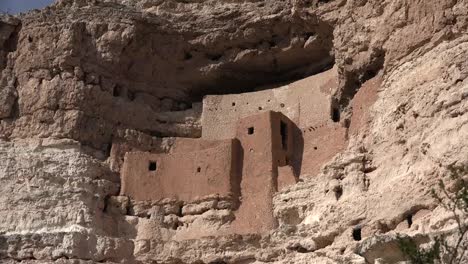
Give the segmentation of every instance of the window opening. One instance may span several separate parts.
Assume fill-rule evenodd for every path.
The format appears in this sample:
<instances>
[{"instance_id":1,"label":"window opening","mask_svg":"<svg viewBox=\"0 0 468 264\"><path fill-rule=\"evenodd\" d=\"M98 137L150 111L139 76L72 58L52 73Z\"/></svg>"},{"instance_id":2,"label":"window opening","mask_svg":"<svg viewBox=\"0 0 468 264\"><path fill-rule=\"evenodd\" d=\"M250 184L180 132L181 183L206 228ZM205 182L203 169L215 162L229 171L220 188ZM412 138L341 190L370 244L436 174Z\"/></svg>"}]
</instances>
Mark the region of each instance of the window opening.
<instances>
[{"instance_id":1,"label":"window opening","mask_svg":"<svg viewBox=\"0 0 468 264\"><path fill-rule=\"evenodd\" d=\"M150 161L149 163L148 170L151 171L156 171L157 169L157 162L155 161Z\"/></svg>"},{"instance_id":2,"label":"window opening","mask_svg":"<svg viewBox=\"0 0 468 264\"><path fill-rule=\"evenodd\" d=\"M115 86L113 90L113 95L114 97L118 97L121 96L121 95L123 91L122 87L118 86Z\"/></svg>"},{"instance_id":3,"label":"window opening","mask_svg":"<svg viewBox=\"0 0 468 264\"><path fill-rule=\"evenodd\" d=\"M249 127L247 133L248 131L249 136L250 135L254 134L254 127Z\"/></svg>"},{"instance_id":4,"label":"window opening","mask_svg":"<svg viewBox=\"0 0 468 264\"><path fill-rule=\"evenodd\" d=\"M288 138L287 131L287 124L285 122L281 121L280 122L280 130L282 146L283 150L287 150L287 136Z\"/></svg>"}]
</instances>

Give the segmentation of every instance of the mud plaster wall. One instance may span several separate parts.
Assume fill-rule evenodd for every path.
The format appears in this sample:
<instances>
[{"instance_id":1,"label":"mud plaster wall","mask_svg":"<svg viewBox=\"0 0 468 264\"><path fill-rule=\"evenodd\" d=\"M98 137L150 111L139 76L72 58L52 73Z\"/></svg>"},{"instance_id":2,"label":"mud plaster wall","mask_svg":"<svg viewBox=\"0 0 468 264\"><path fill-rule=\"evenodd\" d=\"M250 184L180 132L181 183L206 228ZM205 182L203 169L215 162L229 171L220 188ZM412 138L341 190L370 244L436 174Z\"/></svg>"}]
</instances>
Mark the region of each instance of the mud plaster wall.
<instances>
[{"instance_id":1,"label":"mud plaster wall","mask_svg":"<svg viewBox=\"0 0 468 264\"><path fill-rule=\"evenodd\" d=\"M253 115L271 110L281 112L296 124L302 137L296 137L294 143L296 149L294 155L303 161L297 174L316 174L324 162L328 160L345 147L346 143L346 129L338 122L334 122L331 117L331 101L330 96L331 90L338 85L338 75L336 67L324 72L276 89L240 94L206 96L203 102L202 125L202 139L223 139L235 137L237 120Z\"/></svg>"},{"instance_id":2,"label":"mud plaster wall","mask_svg":"<svg viewBox=\"0 0 468 264\"><path fill-rule=\"evenodd\" d=\"M173 143L169 151L171 153L184 153L209 149L215 147L220 144L220 140L205 140L189 138L183 138L179 137L174 139ZM221 140L227 142L230 140Z\"/></svg>"},{"instance_id":3,"label":"mud plaster wall","mask_svg":"<svg viewBox=\"0 0 468 264\"><path fill-rule=\"evenodd\" d=\"M241 145L243 159L242 170L242 180L240 184L241 204L239 209L236 213L236 219L233 224L233 229L234 233L254 233L267 231L277 226L277 222L273 215L272 195L277 191L278 183L278 164L285 166L285 161L291 158L292 150L285 150L281 147L280 124L281 120L285 122L289 130L292 129L293 123L280 113L267 112L245 118L239 121L236 130L236 136ZM287 139L289 143L292 143L292 139Z\"/></svg>"},{"instance_id":4,"label":"mud plaster wall","mask_svg":"<svg viewBox=\"0 0 468 264\"><path fill-rule=\"evenodd\" d=\"M232 190L231 183L237 175L235 165L239 163L236 161L238 148L235 140L225 140L219 142L215 147L207 148L202 150L183 153L155 154L144 152L130 152L126 154L122 174L122 183L121 194L129 196L137 200L158 200L164 198L172 198L189 202L208 195L217 194L224 196L230 195Z\"/></svg>"},{"instance_id":5,"label":"mud plaster wall","mask_svg":"<svg viewBox=\"0 0 468 264\"><path fill-rule=\"evenodd\" d=\"M294 153L302 153L303 144L301 136L297 131L300 131L294 123L280 112L271 112L271 119L272 143L273 167L273 171L277 170L277 176L274 180L275 186L275 191L281 190L281 189L297 182L299 175L300 168L302 164L302 157Z\"/></svg>"}]
</instances>

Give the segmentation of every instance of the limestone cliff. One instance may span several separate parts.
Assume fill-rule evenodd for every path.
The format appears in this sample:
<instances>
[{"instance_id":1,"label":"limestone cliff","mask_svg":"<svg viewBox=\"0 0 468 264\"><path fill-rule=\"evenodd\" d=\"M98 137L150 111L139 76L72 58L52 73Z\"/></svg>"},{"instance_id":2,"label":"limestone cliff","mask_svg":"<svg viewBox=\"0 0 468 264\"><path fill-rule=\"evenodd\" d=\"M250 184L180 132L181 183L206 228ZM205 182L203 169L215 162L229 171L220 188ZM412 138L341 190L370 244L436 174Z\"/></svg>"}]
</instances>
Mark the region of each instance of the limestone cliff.
<instances>
[{"instance_id":1,"label":"limestone cliff","mask_svg":"<svg viewBox=\"0 0 468 264\"><path fill-rule=\"evenodd\" d=\"M431 197L431 191L440 179L452 184L451 174L455 171L465 177L468 173L468 0L289 0L246 0L58 0L52 6L17 16L2 16L0 22L0 263L393 263L404 260L395 245L397 234L411 236L427 242L434 234L454 232L456 226L453 216ZM212 196L184 206L171 200L141 202L119 195L121 183L120 171L125 153L134 149L165 154L184 150L184 138L202 137L202 101L205 96L233 94L272 89L325 73L329 69L335 69L337 82L328 93L330 110L324 118L345 131L346 145L334 149L333 158L326 155L320 170L299 174L299 182L277 192L273 199L274 215L280 226L264 234L231 234L184 240L184 226L220 228L232 220L231 201ZM316 160L311 158L301 162L314 168ZM305 143L304 153L317 146ZM361 239L352 238L357 229Z\"/></svg>"}]
</instances>

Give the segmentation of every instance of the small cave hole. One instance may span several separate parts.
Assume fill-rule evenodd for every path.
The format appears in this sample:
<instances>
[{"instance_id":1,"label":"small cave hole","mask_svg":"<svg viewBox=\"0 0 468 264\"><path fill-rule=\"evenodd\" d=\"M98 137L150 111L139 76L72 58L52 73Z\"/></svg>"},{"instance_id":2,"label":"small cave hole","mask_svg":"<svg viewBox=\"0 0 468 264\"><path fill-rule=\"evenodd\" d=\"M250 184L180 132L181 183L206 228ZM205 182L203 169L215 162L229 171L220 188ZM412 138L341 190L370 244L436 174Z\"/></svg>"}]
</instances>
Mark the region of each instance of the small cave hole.
<instances>
[{"instance_id":1,"label":"small cave hole","mask_svg":"<svg viewBox=\"0 0 468 264\"><path fill-rule=\"evenodd\" d=\"M157 169L157 162L155 161L150 161L149 163L148 170L151 171L156 171Z\"/></svg>"},{"instance_id":2,"label":"small cave hole","mask_svg":"<svg viewBox=\"0 0 468 264\"><path fill-rule=\"evenodd\" d=\"M290 249L299 253L307 253L308 251L307 249L300 245L296 245L296 246L290 248Z\"/></svg>"},{"instance_id":3,"label":"small cave hole","mask_svg":"<svg viewBox=\"0 0 468 264\"><path fill-rule=\"evenodd\" d=\"M360 241L362 239L361 234L361 227L355 227L354 229L353 227L352 236L355 241Z\"/></svg>"},{"instance_id":4,"label":"small cave hole","mask_svg":"<svg viewBox=\"0 0 468 264\"><path fill-rule=\"evenodd\" d=\"M182 217L183 205L179 205L176 215L180 217ZM179 221L178 223L180 223Z\"/></svg>"},{"instance_id":5,"label":"small cave hole","mask_svg":"<svg viewBox=\"0 0 468 264\"><path fill-rule=\"evenodd\" d=\"M263 108L262 107L258 107L258 110L262 110Z\"/></svg>"},{"instance_id":6,"label":"small cave hole","mask_svg":"<svg viewBox=\"0 0 468 264\"><path fill-rule=\"evenodd\" d=\"M317 150L319 148L315 146L314 145L314 150Z\"/></svg>"},{"instance_id":7,"label":"small cave hole","mask_svg":"<svg viewBox=\"0 0 468 264\"><path fill-rule=\"evenodd\" d=\"M268 41L268 44L270 48L273 48L277 46L277 42L275 40L272 40Z\"/></svg>"},{"instance_id":8,"label":"small cave hole","mask_svg":"<svg viewBox=\"0 0 468 264\"><path fill-rule=\"evenodd\" d=\"M408 226L409 229L411 227L413 223L412 214L410 214L406 216L406 219Z\"/></svg>"},{"instance_id":9,"label":"small cave hole","mask_svg":"<svg viewBox=\"0 0 468 264\"><path fill-rule=\"evenodd\" d=\"M281 108L284 108L285 106L284 102L283 104L282 102L280 105Z\"/></svg>"},{"instance_id":10,"label":"small cave hole","mask_svg":"<svg viewBox=\"0 0 468 264\"><path fill-rule=\"evenodd\" d=\"M114 144L110 143L108 145L107 143L106 150L106 156L109 157L112 151L112 147L113 145Z\"/></svg>"},{"instance_id":11,"label":"small cave hole","mask_svg":"<svg viewBox=\"0 0 468 264\"><path fill-rule=\"evenodd\" d=\"M113 95L114 97L118 97L121 96L121 95L123 91L122 87L118 86L115 86L113 89Z\"/></svg>"},{"instance_id":12,"label":"small cave hole","mask_svg":"<svg viewBox=\"0 0 468 264\"><path fill-rule=\"evenodd\" d=\"M332 111L332 118L333 122L339 122L340 120L340 110L337 108L333 108Z\"/></svg>"},{"instance_id":13,"label":"small cave hole","mask_svg":"<svg viewBox=\"0 0 468 264\"><path fill-rule=\"evenodd\" d=\"M189 60L193 58L193 55L189 52L185 52L184 56L184 60Z\"/></svg>"},{"instance_id":14,"label":"small cave hole","mask_svg":"<svg viewBox=\"0 0 468 264\"><path fill-rule=\"evenodd\" d=\"M33 42L33 38L30 36L28 36L28 42L31 43Z\"/></svg>"},{"instance_id":15,"label":"small cave hole","mask_svg":"<svg viewBox=\"0 0 468 264\"><path fill-rule=\"evenodd\" d=\"M236 106L236 103L234 102L232 102L232 106Z\"/></svg>"},{"instance_id":16,"label":"small cave hole","mask_svg":"<svg viewBox=\"0 0 468 264\"><path fill-rule=\"evenodd\" d=\"M212 61L219 61L221 59L222 55L223 54L208 54L207 57Z\"/></svg>"},{"instance_id":17,"label":"small cave hole","mask_svg":"<svg viewBox=\"0 0 468 264\"><path fill-rule=\"evenodd\" d=\"M254 134L254 127L249 127L247 130L248 134L250 135Z\"/></svg>"},{"instance_id":18,"label":"small cave hole","mask_svg":"<svg viewBox=\"0 0 468 264\"><path fill-rule=\"evenodd\" d=\"M220 260L215 260L217 261L212 261L207 264L227 264L227 262Z\"/></svg>"},{"instance_id":19,"label":"small cave hole","mask_svg":"<svg viewBox=\"0 0 468 264\"><path fill-rule=\"evenodd\" d=\"M104 206L102 210L103 213L107 213L108 207L110 196L111 195L106 195L104 198Z\"/></svg>"},{"instance_id":20,"label":"small cave hole","mask_svg":"<svg viewBox=\"0 0 468 264\"><path fill-rule=\"evenodd\" d=\"M378 69L368 69L365 73L364 78L367 80L372 78L376 76L378 72Z\"/></svg>"},{"instance_id":21,"label":"small cave hole","mask_svg":"<svg viewBox=\"0 0 468 264\"><path fill-rule=\"evenodd\" d=\"M335 187L334 191L336 200L339 200L343 194L343 190L342 186L339 186Z\"/></svg>"},{"instance_id":22,"label":"small cave hole","mask_svg":"<svg viewBox=\"0 0 468 264\"><path fill-rule=\"evenodd\" d=\"M201 167L197 167L197 173L200 173L201 171Z\"/></svg>"},{"instance_id":23,"label":"small cave hole","mask_svg":"<svg viewBox=\"0 0 468 264\"><path fill-rule=\"evenodd\" d=\"M303 34L303 37L306 42L310 37L311 37L315 35L315 33L313 32L307 32Z\"/></svg>"},{"instance_id":24,"label":"small cave hole","mask_svg":"<svg viewBox=\"0 0 468 264\"><path fill-rule=\"evenodd\" d=\"M127 96L130 101L134 101L135 99L135 93L130 91L128 91Z\"/></svg>"},{"instance_id":25,"label":"small cave hole","mask_svg":"<svg viewBox=\"0 0 468 264\"><path fill-rule=\"evenodd\" d=\"M173 223L168 227L173 230L177 230L178 226L179 226L180 222L175 222Z\"/></svg>"}]
</instances>

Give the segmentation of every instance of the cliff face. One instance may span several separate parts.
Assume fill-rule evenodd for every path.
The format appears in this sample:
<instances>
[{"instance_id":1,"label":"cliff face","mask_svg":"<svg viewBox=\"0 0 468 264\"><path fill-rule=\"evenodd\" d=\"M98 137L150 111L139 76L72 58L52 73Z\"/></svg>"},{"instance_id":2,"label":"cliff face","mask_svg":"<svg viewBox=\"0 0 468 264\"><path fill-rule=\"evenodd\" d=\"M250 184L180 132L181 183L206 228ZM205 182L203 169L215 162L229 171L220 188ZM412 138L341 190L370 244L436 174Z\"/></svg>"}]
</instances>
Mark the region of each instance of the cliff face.
<instances>
[{"instance_id":1,"label":"cliff face","mask_svg":"<svg viewBox=\"0 0 468 264\"><path fill-rule=\"evenodd\" d=\"M256 1L60 0L50 7L15 17L1 17L0 29L0 260L7 263L77 263L112 262L137 263L372 263L376 260L392 262L404 260L394 247L397 233L427 240L435 233L454 231L454 217L431 198L431 191L441 178L450 184L453 171L463 176L468 175L468 33L468 2L451 0L405 1L331 0ZM347 147L324 165L317 175L300 175L300 182L276 194L273 201L274 213L280 227L264 235L230 235L189 240L176 239L178 230L158 227L160 221L171 227L171 213L178 206L169 202L162 206L135 202L118 195L120 187L119 169L123 152L134 149L168 152L177 147L175 137L199 137L201 133L201 101L204 95L238 93L271 88L323 72L333 66L337 68L339 81L331 93L332 113L347 130ZM225 224L228 220L222 211L209 208L194 221L201 226ZM361 230L362 241L353 240L353 230ZM155 208L166 210L162 221Z\"/></svg>"}]
</instances>

